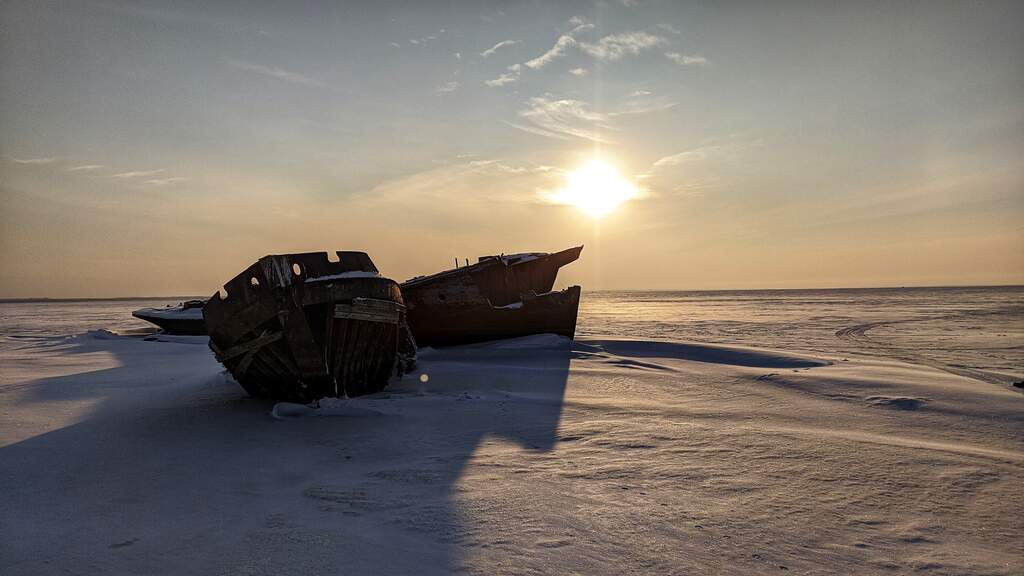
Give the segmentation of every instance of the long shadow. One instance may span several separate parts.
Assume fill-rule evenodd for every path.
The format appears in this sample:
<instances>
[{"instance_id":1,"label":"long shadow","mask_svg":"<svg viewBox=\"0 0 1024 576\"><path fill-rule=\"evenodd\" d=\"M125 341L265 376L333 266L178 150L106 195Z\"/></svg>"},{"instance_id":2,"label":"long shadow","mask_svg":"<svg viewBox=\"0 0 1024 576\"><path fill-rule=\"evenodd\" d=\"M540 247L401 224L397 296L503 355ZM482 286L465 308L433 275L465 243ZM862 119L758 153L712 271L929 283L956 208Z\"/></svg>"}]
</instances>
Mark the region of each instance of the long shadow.
<instances>
[{"instance_id":1,"label":"long shadow","mask_svg":"<svg viewBox=\"0 0 1024 576\"><path fill-rule=\"evenodd\" d=\"M0 407L15 417L61 411L62 402L89 400L96 402L81 421L0 448L0 573L47 574L68 570L122 573L412 573L448 573L460 569L462 545L474 538L473 519L460 512L458 481L484 438L501 437L534 451L549 451L555 446L572 351L566 346L510 349L486 346L425 352L418 373L407 375L382 394L351 400L363 416L307 417L283 421L270 417L272 402L251 399L224 375L204 346L174 342L145 342L138 338L80 338L70 341L65 353L112 352L120 367L38 380L0 396Z\"/></svg>"},{"instance_id":2,"label":"long shadow","mask_svg":"<svg viewBox=\"0 0 1024 576\"><path fill-rule=\"evenodd\" d=\"M825 366L830 362L818 359L786 353L742 347L692 343L628 340L604 340L577 341L573 347L577 355L581 357L590 354L601 354L606 353L622 357L662 358L749 367L780 368L805 368Z\"/></svg>"}]
</instances>

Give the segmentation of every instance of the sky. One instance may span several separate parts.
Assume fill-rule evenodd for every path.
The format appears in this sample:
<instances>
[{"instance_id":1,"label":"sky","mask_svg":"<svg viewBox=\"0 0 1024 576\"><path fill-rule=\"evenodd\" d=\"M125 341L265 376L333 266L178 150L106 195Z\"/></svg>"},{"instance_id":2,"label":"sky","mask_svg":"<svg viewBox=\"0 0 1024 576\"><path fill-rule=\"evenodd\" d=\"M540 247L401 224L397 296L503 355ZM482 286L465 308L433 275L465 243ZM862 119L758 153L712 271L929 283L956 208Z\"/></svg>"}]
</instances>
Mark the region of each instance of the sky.
<instances>
[{"instance_id":1,"label":"sky","mask_svg":"<svg viewBox=\"0 0 1024 576\"><path fill-rule=\"evenodd\" d=\"M580 283L586 289L705 289L1024 284L1024 4L975 2L673 2L649 0L566 2L13 2L0 9L0 297L94 297L209 294L264 254L364 249L385 275L400 281L485 254L549 251L585 244L581 260L563 269L558 284ZM597 157L635 186L638 195L599 220L556 200L574 170Z\"/></svg>"}]
</instances>

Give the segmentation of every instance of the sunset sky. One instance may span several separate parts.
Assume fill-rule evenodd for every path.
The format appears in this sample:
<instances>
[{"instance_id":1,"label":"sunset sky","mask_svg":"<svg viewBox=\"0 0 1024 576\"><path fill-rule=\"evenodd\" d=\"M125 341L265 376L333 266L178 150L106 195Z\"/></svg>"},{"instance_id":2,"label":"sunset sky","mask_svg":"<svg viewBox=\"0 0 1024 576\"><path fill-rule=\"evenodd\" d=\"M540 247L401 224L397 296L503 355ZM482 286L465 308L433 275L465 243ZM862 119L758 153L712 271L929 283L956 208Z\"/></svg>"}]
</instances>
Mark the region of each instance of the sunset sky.
<instances>
[{"instance_id":1,"label":"sunset sky","mask_svg":"<svg viewBox=\"0 0 1024 576\"><path fill-rule=\"evenodd\" d=\"M676 289L830 287L1024 283L1024 3L912 2L893 3L690 3L612 0L600 2L346 2L3 2L0 19L0 297L206 295L262 255L301 251L366 250L384 274L400 280L452 266L455 258L586 245L580 261L562 270L559 280L589 289ZM637 190L637 194L598 220L564 200L567 177L594 158Z\"/></svg>"}]
</instances>

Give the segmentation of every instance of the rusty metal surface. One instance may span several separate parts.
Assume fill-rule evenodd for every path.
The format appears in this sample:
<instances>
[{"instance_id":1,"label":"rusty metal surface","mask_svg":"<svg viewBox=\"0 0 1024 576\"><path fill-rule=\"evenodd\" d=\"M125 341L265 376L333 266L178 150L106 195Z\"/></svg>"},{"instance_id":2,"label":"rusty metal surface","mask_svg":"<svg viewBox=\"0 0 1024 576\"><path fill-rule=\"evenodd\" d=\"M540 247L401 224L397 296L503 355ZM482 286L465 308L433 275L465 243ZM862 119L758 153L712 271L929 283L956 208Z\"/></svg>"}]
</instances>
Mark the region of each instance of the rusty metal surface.
<instances>
[{"instance_id":1,"label":"rusty metal surface","mask_svg":"<svg viewBox=\"0 0 1024 576\"><path fill-rule=\"evenodd\" d=\"M550 333L574 338L581 290L577 285L565 290L524 298L520 308L506 308L477 305L462 305L412 309L409 313L409 323L419 344L423 346L447 346L544 333Z\"/></svg>"},{"instance_id":2,"label":"rusty metal surface","mask_svg":"<svg viewBox=\"0 0 1024 576\"><path fill-rule=\"evenodd\" d=\"M410 280L401 285L408 312L409 324L419 345L450 345L541 333L553 333L574 337L580 290L578 286L559 292L551 293L559 268L577 259L583 248L579 246L551 254L533 253L509 257L497 256L482 256L476 264Z\"/></svg>"},{"instance_id":3,"label":"rusty metal surface","mask_svg":"<svg viewBox=\"0 0 1024 576\"><path fill-rule=\"evenodd\" d=\"M326 252L265 256L225 284L226 295L214 294L204 308L203 313L210 337L210 347L239 383L252 395L305 402L331 396L354 396L381 390L396 370L401 371L407 362L398 352L404 337L405 309L399 287L393 280L379 276L370 258L363 252L337 252L338 261L330 260ZM336 314L338 305L361 312L361 318ZM385 314L391 321L381 321Z\"/></svg>"},{"instance_id":4,"label":"rusty metal surface","mask_svg":"<svg viewBox=\"0 0 1024 576\"><path fill-rule=\"evenodd\" d=\"M403 294L419 294L421 290L428 290L446 286L475 285L478 292L490 301L492 305L501 306L519 301L521 295L531 292L542 293L551 291L559 268L578 259L584 246L578 246L554 253L532 253L524 255L533 258L519 261L503 256L481 256L477 263L469 266L447 270L436 274L412 279L402 284Z\"/></svg>"}]
</instances>

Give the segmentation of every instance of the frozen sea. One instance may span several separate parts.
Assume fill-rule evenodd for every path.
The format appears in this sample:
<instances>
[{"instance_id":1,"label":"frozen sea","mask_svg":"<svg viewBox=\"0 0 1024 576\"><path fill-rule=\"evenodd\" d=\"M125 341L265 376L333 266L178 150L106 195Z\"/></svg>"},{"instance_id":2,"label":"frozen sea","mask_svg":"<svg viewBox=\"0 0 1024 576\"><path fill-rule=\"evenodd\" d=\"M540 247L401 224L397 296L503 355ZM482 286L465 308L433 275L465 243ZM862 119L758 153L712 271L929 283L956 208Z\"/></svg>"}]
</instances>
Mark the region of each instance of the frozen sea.
<instances>
[{"instance_id":1,"label":"frozen sea","mask_svg":"<svg viewBox=\"0 0 1024 576\"><path fill-rule=\"evenodd\" d=\"M132 309L178 303L182 299L0 302L0 574L340 574L683 574L1024 574L1024 393L1012 384L1024 378L1024 287L700 292L584 292L576 341L545 335L479 345L422 351L417 372L395 380L385 393L326 403L317 411L248 398L213 359L203 337L148 337L155 329L129 316Z\"/></svg>"},{"instance_id":2,"label":"frozen sea","mask_svg":"<svg viewBox=\"0 0 1024 576\"><path fill-rule=\"evenodd\" d=\"M1024 378L1024 287L970 287L962 288L913 288L739 291L604 291L583 293L577 336L697 342L838 354L860 354L886 356L932 365L986 380L1000 381ZM143 299L0 302L0 336L68 336L101 329L124 335L150 334L157 328L130 315L131 311L145 307L164 307L198 296Z\"/></svg>"}]
</instances>

